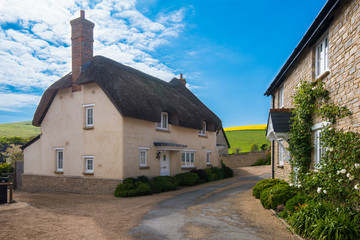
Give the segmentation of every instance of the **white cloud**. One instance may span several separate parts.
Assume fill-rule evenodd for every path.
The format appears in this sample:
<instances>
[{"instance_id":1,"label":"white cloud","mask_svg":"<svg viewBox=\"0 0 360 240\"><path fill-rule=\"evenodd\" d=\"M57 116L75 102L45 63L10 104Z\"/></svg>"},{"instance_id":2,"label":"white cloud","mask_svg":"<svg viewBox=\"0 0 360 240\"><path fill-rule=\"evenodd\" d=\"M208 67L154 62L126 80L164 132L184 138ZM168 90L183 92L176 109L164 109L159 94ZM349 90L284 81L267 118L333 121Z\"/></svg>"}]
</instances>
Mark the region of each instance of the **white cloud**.
<instances>
[{"instance_id":1,"label":"white cloud","mask_svg":"<svg viewBox=\"0 0 360 240\"><path fill-rule=\"evenodd\" d=\"M23 108L36 106L39 102L40 100L40 96L38 96L27 94L0 93L0 111L17 112L21 110Z\"/></svg>"},{"instance_id":2,"label":"white cloud","mask_svg":"<svg viewBox=\"0 0 360 240\"><path fill-rule=\"evenodd\" d=\"M136 7L136 0L111 0L95 1L90 3L82 0L64 0L60 1L46 0L0 0L0 58L2 59L0 67L0 86L11 86L28 93L33 88L40 88L44 89L59 78L71 71L70 20L79 17L79 9L86 9L86 18L95 23L94 36L94 54L106 56L122 63L133 67L164 80L173 79L174 71L163 64L151 55L157 48L170 43L172 39L178 37L185 26L183 22L186 8L166 13L159 13L155 20L149 19L138 11ZM29 98L33 95L22 94L24 95L11 95L11 99L18 103L23 99ZM0 109L18 109L14 107L0 106ZM38 99L38 96L33 96L33 99ZM31 105L35 101L29 101Z\"/></svg>"}]
</instances>

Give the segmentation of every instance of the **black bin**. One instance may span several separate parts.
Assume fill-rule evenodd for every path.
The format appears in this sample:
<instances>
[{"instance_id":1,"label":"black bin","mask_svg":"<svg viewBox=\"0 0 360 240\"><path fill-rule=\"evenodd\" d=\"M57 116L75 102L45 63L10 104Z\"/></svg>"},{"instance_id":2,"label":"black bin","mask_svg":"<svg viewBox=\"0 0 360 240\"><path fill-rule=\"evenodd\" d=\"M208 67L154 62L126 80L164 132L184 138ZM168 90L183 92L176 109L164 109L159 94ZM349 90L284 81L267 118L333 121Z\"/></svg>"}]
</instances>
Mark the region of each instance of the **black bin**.
<instances>
[{"instance_id":1,"label":"black bin","mask_svg":"<svg viewBox=\"0 0 360 240\"><path fill-rule=\"evenodd\" d=\"M9 186L5 185L0 185L0 204L4 204L7 203L7 187ZM8 183L9 181L10 180L6 177L0 177L0 183Z\"/></svg>"}]
</instances>

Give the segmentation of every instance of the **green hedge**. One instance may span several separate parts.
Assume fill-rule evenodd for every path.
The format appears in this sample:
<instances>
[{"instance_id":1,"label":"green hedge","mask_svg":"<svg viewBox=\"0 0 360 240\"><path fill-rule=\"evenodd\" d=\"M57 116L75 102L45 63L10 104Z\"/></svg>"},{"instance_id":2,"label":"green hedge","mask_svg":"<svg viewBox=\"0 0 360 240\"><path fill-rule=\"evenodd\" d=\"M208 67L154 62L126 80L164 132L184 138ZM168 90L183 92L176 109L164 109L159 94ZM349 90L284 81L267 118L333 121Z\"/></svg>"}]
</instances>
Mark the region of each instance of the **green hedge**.
<instances>
[{"instance_id":1,"label":"green hedge","mask_svg":"<svg viewBox=\"0 0 360 240\"><path fill-rule=\"evenodd\" d=\"M186 172L188 173L182 173L175 175L175 177L178 183L178 185L183 186L192 186L196 184L200 178L199 178L198 174L190 172Z\"/></svg>"},{"instance_id":2,"label":"green hedge","mask_svg":"<svg viewBox=\"0 0 360 240\"><path fill-rule=\"evenodd\" d=\"M159 177L154 177L150 182L151 189L153 193L159 193L168 191L176 189L178 185L177 181L174 177L168 176L157 176Z\"/></svg>"},{"instance_id":3,"label":"green hedge","mask_svg":"<svg viewBox=\"0 0 360 240\"><path fill-rule=\"evenodd\" d=\"M268 209L270 208L275 210L279 205L285 205L287 201L293 197L297 194L297 188L295 187L290 186L287 184L278 184L266 189L262 192L260 196L260 200L264 208Z\"/></svg>"},{"instance_id":4,"label":"green hedge","mask_svg":"<svg viewBox=\"0 0 360 240\"><path fill-rule=\"evenodd\" d=\"M205 171L208 177L209 182L214 181L220 180L223 179L223 173L221 169L217 167L213 167L205 169Z\"/></svg>"},{"instance_id":5,"label":"green hedge","mask_svg":"<svg viewBox=\"0 0 360 240\"><path fill-rule=\"evenodd\" d=\"M0 173L11 173L13 172L13 168L12 168L10 163L4 163L0 165Z\"/></svg>"},{"instance_id":6,"label":"green hedge","mask_svg":"<svg viewBox=\"0 0 360 240\"><path fill-rule=\"evenodd\" d=\"M221 159L221 164L222 168L221 169L223 174L223 178L229 178L234 176L233 170L229 167L225 165L225 164Z\"/></svg>"},{"instance_id":7,"label":"green hedge","mask_svg":"<svg viewBox=\"0 0 360 240\"><path fill-rule=\"evenodd\" d=\"M266 189L278 184L289 184L286 181L277 179L263 179L256 184L253 189L253 196L254 196L259 199L262 192Z\"/></svg>"},{"instance_id":8,"label":"green hedge","mask_svg":"<svg viewBox=\"0 0 360 240\"><path fill-rule=\"evenodd\" d=\"M133 197L137 196L150 195L151 193L151 189L149 185L145 183L144 183L139 180L135 178L126 178L123 182L123 183L118 185L114 193L115 198L116 197Z\"/></svg>"},{"instance_id":9,"label":"green hedge","mask_svg":"<svg viewBox=\"0 0 360 240\"><path fill-rule=\"evenodd\" d=\"M197 182L197 184L199 184L204 183L209 181L207 173L206 174L205 170L201 169L195 169L190 171L193 173L196 173L197 174L199 178Z\"/></svg>"}]
</instances>

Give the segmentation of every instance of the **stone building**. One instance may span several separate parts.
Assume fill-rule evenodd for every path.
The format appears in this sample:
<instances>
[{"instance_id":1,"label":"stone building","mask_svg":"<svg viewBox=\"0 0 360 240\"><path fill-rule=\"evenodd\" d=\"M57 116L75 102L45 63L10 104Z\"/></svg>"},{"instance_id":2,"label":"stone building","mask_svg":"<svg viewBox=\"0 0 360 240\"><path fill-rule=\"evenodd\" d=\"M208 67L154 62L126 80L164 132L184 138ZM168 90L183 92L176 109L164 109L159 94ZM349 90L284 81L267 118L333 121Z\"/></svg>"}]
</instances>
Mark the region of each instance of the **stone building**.
<instances>
[{"instance_id":1,"label":"stone building","mask_svg":"<svg viewBox=\"0 0 360 240\"><path fill-rule=\"evenodd\" d=\"M267 135L272 141L272 159L273 177L287 179L291 170L288 162L289 156L286 149L287 145L286 141L290 122L292 104L292 98L300 81L321 81L325 84L325 88L330 91L330 98L335 104L348 107L353 114L338 121L334 127L359 132L360 130L360 52L360 0L328 0L325 5L268 88L264 94L271 97L271 107L269 115ZM321 143L319 137L321 130L327 123L317 120L313 128L313 134L314 148L312 156L312 169L317 164L321 155Z\"/></svg>"},{"instance_id":2,"label":"stone building","mask_svg":"<svg viewBox=\"0 0 360 240\"><path fill-rule=\"evenodd\" d=\"M85 12L81 10L81 16L71 21L72 31L72 71L51 85L44 93L33 118L33 125L41 127L41 135L24 145L24 162L23 189L33 191L56 191L86 193L113 193L116 187L124 178L143 175L151 177L162 175L173 175L197 168L205 168L209 166L220 166L216 143L216 133L222 130L221 120L210 110L187 88L185 78L174 78L169 83L102 56L93 56L93 23L85 19Z\"/></svg>"}]
</instances>

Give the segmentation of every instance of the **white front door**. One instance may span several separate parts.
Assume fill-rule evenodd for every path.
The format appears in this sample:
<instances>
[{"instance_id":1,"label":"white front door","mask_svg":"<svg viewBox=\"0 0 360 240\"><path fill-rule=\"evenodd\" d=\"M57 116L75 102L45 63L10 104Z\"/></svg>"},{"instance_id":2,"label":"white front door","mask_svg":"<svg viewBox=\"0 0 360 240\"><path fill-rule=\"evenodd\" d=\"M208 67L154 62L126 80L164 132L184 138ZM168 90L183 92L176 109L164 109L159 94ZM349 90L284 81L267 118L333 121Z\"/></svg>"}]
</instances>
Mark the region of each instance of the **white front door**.
<instances>
[{"instance_id":1,"label":"white front door","mask_svg":"<svg viewBox=\"0 0 360 240\"><path fill-rule=\"evenodd\" d=\"M160 176L170 176L170 155L168 151L165 151L161 153L160 160Z\"/></svg>"}]
</instances>

